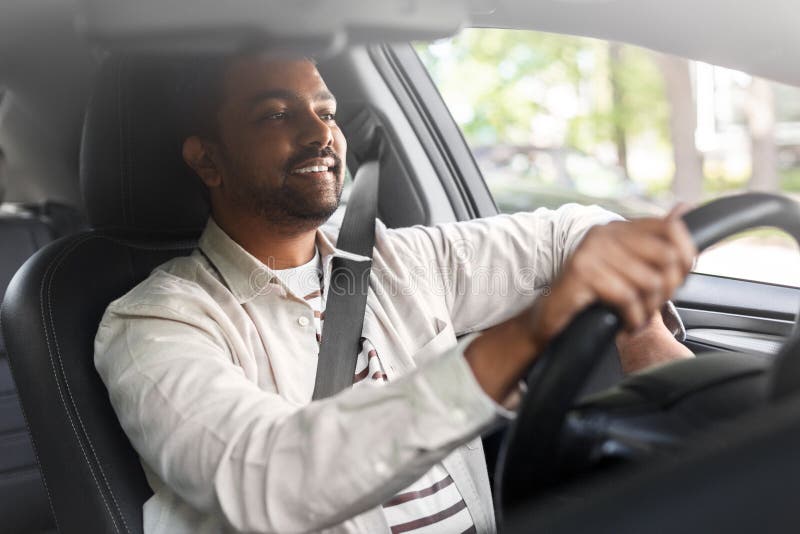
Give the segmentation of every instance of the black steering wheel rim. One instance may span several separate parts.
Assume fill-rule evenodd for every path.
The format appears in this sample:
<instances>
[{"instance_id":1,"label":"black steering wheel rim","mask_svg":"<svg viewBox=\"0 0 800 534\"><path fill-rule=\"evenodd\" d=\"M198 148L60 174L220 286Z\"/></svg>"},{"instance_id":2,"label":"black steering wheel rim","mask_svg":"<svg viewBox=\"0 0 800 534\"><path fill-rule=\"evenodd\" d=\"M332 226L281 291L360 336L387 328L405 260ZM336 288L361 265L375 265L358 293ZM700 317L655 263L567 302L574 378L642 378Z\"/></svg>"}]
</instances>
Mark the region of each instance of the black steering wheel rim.
<instances>
[{"instance_id":1,"label":"black steering wheel rim","mask_svg":"<svg viewBox=\"0 0 800 534\"><path fill-rule=\"evenodd\" d=\"M507 433L499 454L495 480L495 497L501 512L518 506L550 487L558 480L561 468L558 459L558 439L567 414L598 361L612 346L622 323L614 310L604 304L595 304L580 313L542 353L527 377L528 393L522 401L517 417ZM764 193L750 193L716 200L684 215L683 219L699 252L718 241L747 229L767 226L784 230L800 244L800 205L788 198ZM775 361L775 371L771 392L773 398L780 398L800 389L800 359L788 357L800 346L800 336L795 335L787 341Z\"/></svg>"}]
</instances>

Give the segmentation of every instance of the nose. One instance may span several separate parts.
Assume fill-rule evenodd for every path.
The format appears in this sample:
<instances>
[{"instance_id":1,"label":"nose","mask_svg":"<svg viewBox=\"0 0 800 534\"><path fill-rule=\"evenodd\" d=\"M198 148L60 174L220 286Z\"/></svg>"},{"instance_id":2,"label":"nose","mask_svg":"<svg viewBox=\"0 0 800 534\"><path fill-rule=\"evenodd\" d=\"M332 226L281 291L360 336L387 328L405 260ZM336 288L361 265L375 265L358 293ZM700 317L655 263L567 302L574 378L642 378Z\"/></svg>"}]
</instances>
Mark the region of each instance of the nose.
<instances>
[{"instance_id":1,"label":"nose","mask_svg":"<svg viewBox=\"0 0 800 534\"><path fill-rule=\"evenodd\" d=\"M330 125L325 121L320 118L317 114L312 112L308 114L307 118L303 121L300 132L300 141L303 146L318 146L321 148L327 147L332 145L334 140Z\"/></svg>"}]
</instances>

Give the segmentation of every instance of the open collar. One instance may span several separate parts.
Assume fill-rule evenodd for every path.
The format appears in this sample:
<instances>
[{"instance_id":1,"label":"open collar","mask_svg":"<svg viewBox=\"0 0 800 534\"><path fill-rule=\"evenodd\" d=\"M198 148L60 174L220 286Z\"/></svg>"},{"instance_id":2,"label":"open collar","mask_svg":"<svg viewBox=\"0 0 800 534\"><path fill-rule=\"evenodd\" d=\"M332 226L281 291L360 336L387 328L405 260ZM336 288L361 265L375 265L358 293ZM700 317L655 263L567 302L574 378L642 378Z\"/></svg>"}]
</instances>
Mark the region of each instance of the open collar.
<instances>
[{"instance_id":1,"label":"open collar","mask_svg":"<svg viewBox=\"0 0 800 534\"><path fill-rule=\"evenodd\" d=\"M284 287L282 283L273 270L243 248L218 226L213 217L209 217L205 228L199 240L198 247L217 271L231 292L240 304L247 302L258 296L272 291L275 286ZM315 242L320 254L327 281L329 277L330 263L335 256L356 261L371 261L371 258L339 249L334 246L329 236L317 228Z\"/></svg>"}]
</instances>

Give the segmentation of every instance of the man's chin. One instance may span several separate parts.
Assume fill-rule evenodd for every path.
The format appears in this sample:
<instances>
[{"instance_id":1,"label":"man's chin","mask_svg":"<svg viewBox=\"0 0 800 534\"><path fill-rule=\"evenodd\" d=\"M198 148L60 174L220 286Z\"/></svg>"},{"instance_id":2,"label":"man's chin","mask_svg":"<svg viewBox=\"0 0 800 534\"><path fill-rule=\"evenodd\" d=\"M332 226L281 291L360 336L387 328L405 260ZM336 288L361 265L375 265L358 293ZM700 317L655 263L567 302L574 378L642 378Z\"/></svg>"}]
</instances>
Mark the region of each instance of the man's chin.
<instances>
[{"instance_id":1,"label":"man's chin","mask_svg":"<svg viewBox=\"0 0 800 534\"><path fill-rule=\"evenodd\" d=\"M311 230L325 223L339 207L341 195L341 188L331 183L315 187L286 187L276 190L270 190L252 189L244 192L238 197L242 207L246 206L251 209L272 226L279 228L284 232L291 234Z\"/></svg>"},{"instance_id":2,"label":"man's chin","mask_svg":"<svg viewBox=\"0 0 800 534\"><path fill-rule=\"evenodd\" d=\"M323 201L316 202L312 204L305 201L307 199L296 199L298 202L287 202L282 206L283 210L271 210L267 212L263 214L274 223L278 223L289 231L307 231L318 227L325 223L336 211L339 206L339 197Z\"/></svg>"},{"instance_id":3,"label":"man's chin","mask_svg":"<svg viewBox=\"0 0 800 534\"><path fill-rule=\"evenodd\" d=\"M289 215L300 221L316 222L320 225L325 223L335 212L338 207L338 203L324 206L315 206L314 208L299 210L295 210L289 211Z\"/></svg>"}]
</instances>

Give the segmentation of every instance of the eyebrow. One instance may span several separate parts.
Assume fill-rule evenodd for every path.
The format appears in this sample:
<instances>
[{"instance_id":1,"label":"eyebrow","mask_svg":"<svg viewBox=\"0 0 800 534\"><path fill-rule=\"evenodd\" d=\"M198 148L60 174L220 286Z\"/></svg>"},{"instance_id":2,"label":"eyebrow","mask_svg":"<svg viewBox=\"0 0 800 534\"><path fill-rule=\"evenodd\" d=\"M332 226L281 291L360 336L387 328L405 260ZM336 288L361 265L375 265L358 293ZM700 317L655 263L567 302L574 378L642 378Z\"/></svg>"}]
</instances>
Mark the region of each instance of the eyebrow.
<instances>
[{"instance_id":1,"label":"eyebrow","mask_svg":"<svg viewBox=\"0 0 800 534\"><path fill-rule=\"evenodd\" d=\"M300 97L298 93L284 89L273 89L260 92L250 98L250 104L253 106L265 100L271 99L300 100ZM314 102L323 101L331 101L336 102L334 95L328 90L323 89L314 94L312 98Z\"/></svg>"}]
</instances>

